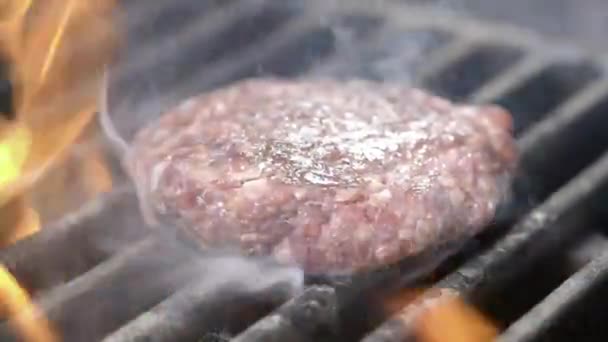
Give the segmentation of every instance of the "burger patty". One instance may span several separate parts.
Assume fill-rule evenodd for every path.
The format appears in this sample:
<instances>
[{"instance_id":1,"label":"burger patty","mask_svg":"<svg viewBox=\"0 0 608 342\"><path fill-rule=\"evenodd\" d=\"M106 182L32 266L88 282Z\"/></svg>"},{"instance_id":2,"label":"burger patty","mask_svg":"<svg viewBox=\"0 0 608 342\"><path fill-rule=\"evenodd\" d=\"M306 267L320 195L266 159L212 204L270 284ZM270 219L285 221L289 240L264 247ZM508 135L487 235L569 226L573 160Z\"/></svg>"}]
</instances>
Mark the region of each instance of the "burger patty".
<instances>
[{"instance_id":1,"label":"burger patty","mask_svg":"<svg viewBox=\"0 0 608 342\"><path fill-rule=\"evenodd\" d=\"M295 80L262 78L245 80L187 100L138 133L126 161L147 212L171 218L204 248L235 247L245 255L272 256L281 262L300 266L309 274L344 274L372 269L417 256L445 245L464 241L480 231L493 219L497 205L505 195L517 158L510 113L496 106L474 106L455 104L415 88L369 81Z\"/></svg>"}]
</instances>

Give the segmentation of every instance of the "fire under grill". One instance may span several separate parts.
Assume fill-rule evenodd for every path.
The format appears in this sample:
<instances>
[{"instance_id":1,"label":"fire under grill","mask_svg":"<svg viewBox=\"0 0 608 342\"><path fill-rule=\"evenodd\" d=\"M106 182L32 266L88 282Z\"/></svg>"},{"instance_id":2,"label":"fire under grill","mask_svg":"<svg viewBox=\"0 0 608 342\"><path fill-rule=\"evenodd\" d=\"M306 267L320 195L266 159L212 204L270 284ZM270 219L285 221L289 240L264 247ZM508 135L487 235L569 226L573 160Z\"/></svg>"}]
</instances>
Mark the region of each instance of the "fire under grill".
<instances>
[{"instance_id":1,"label":"fire under grill","mask_svg":"<svg viewBox=\"0 0 608 342\"><path fill-rule=\"evenodd\" d=\"M138 215L137 199L128 184L101 197L33 236L1 251L0 260L30 293L66 341L335 341L396 342L411 337L417 308L450 296L462 297L499 325L501 341L605 340L608 331L600 316L608 288L608 242L605 229L605 196L608 179L608 135L603 131L608 121L608 78L605 74L605 59L524 31L417 6L361 1L340 1L318 6L292 1L277 2L265 1L157 1L130 1L126 9L129 34L137 37L119 66L125 69L124 82L138 80L131 97L153 96L154 106L167 106L190 93L210 89L244 77L273 74L288 77L325 75L411 82L458 101L497 102L512 111L522 158L511 201L505 205L494 226L442 266L431 279L421 281L428 288L415 304L405 305L389 316L374 300L383 294L396 293L405 288L399 268L330 283L309 279L306 288L295 295L287 274L268 287L246 287L228 276L218 287L215 272L223 267L220 260L183 246L169 236L148 229ZM0 327L0 340L18 340L5 321ZM166 61L154 51L181 51ZM243 265L245 270L263 266Z\"/></svg>"}]
</instances>

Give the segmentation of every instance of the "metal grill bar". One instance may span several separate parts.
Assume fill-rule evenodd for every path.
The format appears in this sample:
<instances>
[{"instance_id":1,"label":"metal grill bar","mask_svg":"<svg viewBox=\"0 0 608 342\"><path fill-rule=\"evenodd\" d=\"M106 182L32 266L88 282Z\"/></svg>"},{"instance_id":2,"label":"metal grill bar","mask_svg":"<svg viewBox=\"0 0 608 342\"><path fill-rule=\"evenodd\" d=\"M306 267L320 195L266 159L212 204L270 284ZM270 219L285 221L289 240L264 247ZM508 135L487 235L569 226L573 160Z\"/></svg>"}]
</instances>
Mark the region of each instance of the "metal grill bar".
<instances>
[{"instance_id":1,"label":"metal grill bar","mask_svg":"<svg viewBox=\"0 0 608 342\"><path fill-rule=\"evenodd\" d=\"M347 42L353 45L346 51L337 51L333 55L329 56L324 63L320 63L307 72L309 75L320 76L324 76L333 73L335 69L336 69L343 65L345 59L349 59L348 53L352 52L351 48L355 51L361 50L364 51L372 49L376 45L377 40L381 39L387 29L385 26L385 22L381 27L377 27L370 32L366 33L369 39L361 40L359 39Z\"/></svg>"},{"instance_id":2,"label":"metal grill bar","mask_svg":"<svg viewBox=\"0 0 608 342\"><path fill-rule=\"evenodd\" d=\"M576 235L580 235L584 222L588 217L586 212L591 201L598 191L608 184L608 153L597 162L583 172L528 215L491 249L466 263L456 271L439 282L436 288L450 288L456 290L463 296L479 296L488 287L496 288L506 284L508 280L543 255L576 240ZM393 319L400 324L391 323L383 325L366 337L364 342L395 341L403 340L411 331L411 327L405 327L400 317L409 315L410 308L406 308ZM392 339L385 339L388 335Z\"/></svg>"},{"instance_id":3,"label":"metal grill bar","mask_svg":"<svg viewBox=\"0 0 608 342\"><path fill-rule=\"evenodd\" d=\"M213 36L230 27L240 19L247 15L253 15L260 12L264 7L265 0L254 1L234 1L224 7L213 7L208 13L204 13L202 17L173 34L166 35L160 39L156 38L144 45L135 45L137 49L136 55L129 56L129 60L119 66L121 71L117 74L131 76L140 72L147 72L158 64L160 60L169 58L165 51L173 51L177 45L181 49L191 49L203 40L210 40ZM161 5L148 5L142 6L135 3L134 10L138 20L129 19L127 24L132 27L144 25L157 10L159 14L174 6L172 1L158 3ZM159 51L164 54L159 55Z\"/></svg>"},{"instance_id":4,"label":"metal grill bar","mask_svg":"<svg viewBox=\"0 0 608 342\"><path fill-rule=\"evenodd\" d=\"M428 78L422 80L426 88L432 89L438 94L447 94L455 101L461 101L469 97L471 93L489 82L498 75L503 75L505 70L511 67L519 61L525 53L521 50L494 44L490 45L484 44L475 44L471 49L450 64L446 64L443 68L431 73Z\"/></svg>"},{"instance_id":5,"label":"metal grill bar","mask_svg":"<svg viewBox=\"0 0 608 342\"><path fill-rule=\"evenodd\" d=\"M88 271L86 277L79 277L71 281L64 286L56 288L43 296L38 304L44 311L48 312L59 308L67 302L89 291L109 277L111 277L122 269L134 258L142 253L148 252L159 245L158 241L151 239L146 239L141 241L105 262Z\"/></svg>"},{"instance_id":6,"label":"metal grill bar","mask_svg":"<svg viewBox=\"0 0 608 342\"><path fill-rule=\"evenodd\" d=\"M433 6L424 5L404 4L397 1L364 1L336 0L332 2L342 13L363 13L369 15L384 17L391 23L407 29L413 29L432 28L452 33L460 39L473 39L480 43L498 43L507 46L518 47L526 51L535 50L543 51L548 55L564 55L577 56L573 51L580 51L575 45L565 43L534 34L527 30L510 25L493 22L489 22L447 11L442 11Z\"/></svg>"},{"instance_id":7,"label":"metal grill bar","mask_svg":"<svg viewBox=\"0 0 608 342\"><path fill-rule=\"evenodd\" d=\"M476 103L485 103L492 102L502 95L515 88L529 77L530 77L538 72L547 65L547 57L543 54L535 54L533 53L528 55L518 63L511 68L480 88L471 96L471 100Z\"/></svg>"},{"instance_id":8,"label":"metal grill bar","mask_svg":"<svg viewBox=\"0 0 608 342\"><path fill-rule=\"evenodd\" d=\"M262 298L266 306L275 307L283 302L293 294L294 290L288 283L267 288L253 286L249 288L243 284L209 274L196 280L192 284L181 290L102 340L106 342L144 341L152 338L158 342L164 342L193 340L201 335L216 330L228 321L244 320L239 313L246 311L247 303L251 302L251 298ZM272 283L280 284L280 279L268 280ZM234 277L240 277L236 273Z\"/></svg>"},{"instance_id":9,"label":"metal grill bar","mask_svg":"<svg viewBox=\"0 0 608 342\"><path fill-rule=\"evenodd\" d=\"M505 106L517 114L514 131L517 136L543 119L569 98L576 95L579 91L592 82L601 74L591 62L582 59L577 61L559 60L549 65L520 86L498 98L496 102ZM553 96L546 96L549 92Z\"/></svg>"},{"instance_id":10,"label":"metal grill bar","mask_svg":"<svg viewBox=\"0 0 608 342\"><path fill-rule=\"evenodd\" d=\"M519 139L519 146L522 151L531 151L535 149L542 148L546 154L551 155L558 154L559 149L549 147L554 146L557 141L564 141L563 136L565 131L575 126L577 120L583 120L586 113L593 107L608 97L608 80L602 79L590 84L548 116L551 120L544 120L535 125Z\"/></svg>"},{"instance_id":11,"label":"metal grill bar","mask_svg":"<svg viewBox=\"0 0 608 342\"><path fill-rule=\"evenodd\" d=\"M289 47L303 39L312 32L319 32L318 23L313 22L308 17L304 16L291 21L284 29L275 32L257 45L244 50L240 54L228 57L194 72L190 77L190 79L183 82L170 93L167 99L160 100L161 103L170 103L175 101L177 96L181 98L194 91L199 91L219 86L228 81L254 75L258 65L264 61L267 61L280 54L280 51L289 52Z\"/></svg>"},{"instance_id":12,"label":"metal grill bar","mask_svg":"<svg viewBox=\"0 0 608 342\"><path fill-rule=\"evenodd\" d=\"M63 220L44 229L34 236L8 248L0 251L0 262L7 267L24 286L34 293L42 289L46 289L70 280L83 273L109 256L112 252L128 245L142 238L146 232L142 220L136 215L132 214L138 210L136 201L129 188L118 188L111 193L103 196L87 205L76 213L66 216ZM120 227L112 228L120 222ZM61 272L52 271L61 269Z\"/></svg>"},{"instance_id":13,"label":"metal grill bar","mask_svg":"<svg viewBox=\"0 0 608 342\"><path fill-rule=\"evenodd\" d=\"M533 126L525 132L518 141L521 152L520 168L527 178L527 182L537 184L535 192L541 198L553 191L598 157L608 145L608 138L602 128L606 121L604 114L608 105L608 82L604 79L591 83L547 116L550 119L544 120ZM562 156L570 156L566 164ZM542 184L542 188L537 185Z\"/></svg>"},{"instance_id":14,"label":"metal grill bar","mask_svg":"<svg viewBox=\"0 0 608 342\"><path fill-rule=\"evenodd\" d=\"M36 301L45 314L64 333L63 338L69 341L90 340L97 340L109 332L116 329L139 313L150 308L171 293L180 288L194 277L193 266L194 254L184 253L188 250L169 248L171 241L160 241L154 238L148 238L141 241L78 277L41 295ZM105 292L111 294L129 293L129 297L117 307L108 306L98 303L100 294ZM5 323L0 326L0 339L4 341L11 335L10 327ZM127 293L123 288L133 284L134 280L141 282L140 286L130 289ZM86 322L95 322L92 329ZM83 327L74 326L75 322L79 322Z\"/></svg>"},{"instance_id":15,"label":"metal grill bar","mask_svg":"<svg viewBox=\"0 0 608 342\"><path fill-rule=\"evenodd\" d=\"M459 60L472 51L472 50L476 45L474 40L470 39L455 39L450 43L433 52L431 56L426 60L422 69L417 72L417 80L424 80L442 71Z\"/></svg>"},{"instance_id":16,"label":"metal grill bar","mask_svg":"<svg viewBox=\"0 0 608 342\"><path fill-rule=\"evenodd\" d=\"M303 342L314 340L315 336L320 332L334 329L337 323L337 300L334 289L329 287L311 287L301 295L289 301L283 305L272 314L254 324L245 331L230 341L237 342L282 342L284 341Z\"/></svg>"},{"instance_id":17,"label":"metal grill bar","mask_svg":"<svg viewBox=\"0 0 608 342\"><path fill-rule=\"evenodd\" d=\"M325 77L329 76L341 78L356 75L360 77L376 80L388 79L403 82L412 82L422 63L431 52L449 43L452 37L448 32L426 29L401 31L402 28L393 27L389 22L382 27L377 29L370 33L371 37L363 41L352 41L340 42L341 37L336 37L336 52L330 57L306 73L305 77ZM404 50L404 54L394 55L394 49ZM387 62L391 65L389 70L384 70ZM416 44L420 41L424 41L421 45Z\"/></svg>"},{"instance_id":18,"label":"metal grill bar","mask_svg":"<svg viewBox=\"0 0 608 342\"><path fill-rule=\"evenodd\" d=\"M543 334L556 320L560 316L564 314L577 303L594 287L600 282L608 278L608 251L604 253L592 261L565 282L544 300L508 328L498 339L499 342L517 342L532 341Z\"/></svg>"}]
</instances>

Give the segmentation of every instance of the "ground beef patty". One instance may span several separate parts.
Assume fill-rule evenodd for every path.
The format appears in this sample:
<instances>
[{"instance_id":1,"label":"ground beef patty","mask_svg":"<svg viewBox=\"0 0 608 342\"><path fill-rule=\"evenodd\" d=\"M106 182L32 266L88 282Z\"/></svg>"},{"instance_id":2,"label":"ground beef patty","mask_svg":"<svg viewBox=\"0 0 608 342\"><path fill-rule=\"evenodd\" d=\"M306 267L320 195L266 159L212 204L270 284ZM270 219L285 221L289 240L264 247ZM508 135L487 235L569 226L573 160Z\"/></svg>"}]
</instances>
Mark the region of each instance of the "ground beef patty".
<instances>
[{"instance_id":1,"label":"ground beef patty","mask_svg":"<svg viewBox=\"0 0 608 342\"><path fill-rule=\"evenodd\" d=\"M515 144L511 135L511 115L498 107L458 105L416 89L403 86L360 81L251 79L187 100L138 133L127 161L144 203L151 212L172 217L204 247L235 247L249 255L270 255L282 262L298 264L308 273L339 274L372 269L415 256L448 242L462 241L478 232L492 220L497 204L505 193L516 159Z\"/></svg>"}]
</instances>

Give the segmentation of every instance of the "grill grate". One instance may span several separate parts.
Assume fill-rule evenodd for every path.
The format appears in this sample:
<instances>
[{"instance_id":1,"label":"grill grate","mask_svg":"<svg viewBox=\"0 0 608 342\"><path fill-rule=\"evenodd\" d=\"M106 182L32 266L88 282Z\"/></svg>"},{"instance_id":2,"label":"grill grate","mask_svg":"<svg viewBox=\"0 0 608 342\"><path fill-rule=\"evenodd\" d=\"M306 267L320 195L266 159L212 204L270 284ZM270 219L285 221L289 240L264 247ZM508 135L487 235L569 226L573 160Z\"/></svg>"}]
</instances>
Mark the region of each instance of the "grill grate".
<instances>
[{"instance_id":1,"label":"grill grate","mask_svg":"<svg viewBox=\"0 0 608 342\"><path fill-rule=\"evenodd\" d=\"M549 328L561 315L567 313L568 309L576 304L598 283L608 274L608 253L604 252L565 282L545 299L508 328L502 335L499 341L503 342L512 341L533 341Z\"/></svg>"},{"instance_id":2,"label":"grill grate","mask_svg":"<svg viewBox=\"0 0 608 342\"><path fill-rule=\"evenodd\" d=\"M601 57L590 56L562 43L550 42L524 31L420 7L362 1L335 1L333 6L302 6L296 0L279 7L267 1L224 1L221 5L192 8L191 1L171 1L176 19L188 12L195 22L160 25L164 5L132 1L134 8L145 8L144 21L126 16L132 30L139 38L125 57L131 62L118 64L124 72L116 92L128 90L129 81L139 84L132 98L166 107L189 94L216 87L236 79L263 74L287 76L324 75L347 78L352 76L411 82L456 100L501 103L513 112L523 160L514 186L515 196L493 231L480 237L484 249L456 257L443 278L423 298L432 301L444 295L460 295L488 312L507 312L507 307L492 308L489 298L521 292L522 275L558 251L580 250L585 244L574 243L592 233L605 242L601 230L593 229L603 214L595 209L608 183L608 137L603 131L608 107L608 82ZM231 332L240 332L235 341L295 341L326 340L401 341L407 337L416 306L410 305L383 323L384 317L344 328L347 312L365 302L368 294L399 286L400 270L392 270L356 284L313 285L288 302L292 289L281 284L281 288L244 290L228 282L216 296L208 296L210 274L192 271L192 264L213 262L175 244L169 237L147 231L141 219L132 215L138 207L131 189L119 189L41 233L0 252L0 259L37 299L68 341L174 341L223 340L216 327L228 323ZM584 297L592 296L608 274L607 253L602 253L573 275L573 271L556 279L556 286L547 289L526 308L502 320L506 328L500 341L533 341L553 332L556 324ZM172 59L154 55L156 43L164 50L185 51ZM0 338L13 339L5 323L0 326ZM100 304L101 297L120 301L118 307ZM132 104L133 115L149 109ZM220 298L233 298L229 304Z\"/></svg>"}]
</instances>

